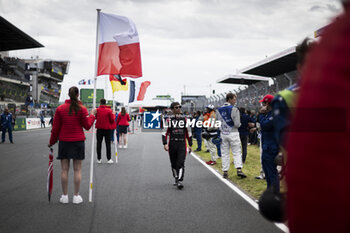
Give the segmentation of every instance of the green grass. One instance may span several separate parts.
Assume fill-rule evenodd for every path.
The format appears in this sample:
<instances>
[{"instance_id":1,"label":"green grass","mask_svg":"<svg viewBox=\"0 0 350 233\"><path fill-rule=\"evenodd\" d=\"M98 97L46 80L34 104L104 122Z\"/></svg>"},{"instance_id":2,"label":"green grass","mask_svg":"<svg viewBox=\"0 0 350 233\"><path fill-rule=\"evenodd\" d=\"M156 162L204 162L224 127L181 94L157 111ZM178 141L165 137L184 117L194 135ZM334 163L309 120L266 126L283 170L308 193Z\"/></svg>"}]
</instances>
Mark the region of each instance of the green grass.
<instances>
[{"instance_id":1,"label":"green grass","mask_svg":"<svg viewBox=\"0 0 350 233\"><path fill-rule=\"evenodd\" d=\"M237 172L232 163L233 160L232 151L230 155L231 159L230 168L228 172L229 177L227 178L230 180L237 186L246 193L255 199L258 199L263 192L266 188L266 180L259 180L254 178L260 174L261 165L260 160L260 154L259 147L255 145L249 145L248 148L247 158L242 170L247 176L247 178L243 179L237 176ZM202 145L202 151L198 152L194 152L204 161L209 161L211 157L209 153L205 152L205 147L203 142ZM222 175L222 167L221 158L216 160L217 164L212 166L216 170ZM193 144L193 150L197 149L197 143L194 139Z\"/></svg>"}]
</instances>

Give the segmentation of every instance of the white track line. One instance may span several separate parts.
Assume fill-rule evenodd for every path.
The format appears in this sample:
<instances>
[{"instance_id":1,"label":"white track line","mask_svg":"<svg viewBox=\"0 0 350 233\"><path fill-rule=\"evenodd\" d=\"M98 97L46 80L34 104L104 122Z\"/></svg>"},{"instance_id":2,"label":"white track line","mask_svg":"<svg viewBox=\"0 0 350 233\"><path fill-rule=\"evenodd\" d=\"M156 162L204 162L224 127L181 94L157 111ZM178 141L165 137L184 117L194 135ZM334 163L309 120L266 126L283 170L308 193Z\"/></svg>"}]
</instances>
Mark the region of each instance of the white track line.
<instances>
[{"instance_id":1,"label":"white track line","mask_svg":"<svg viewBox=\"0 0 350 233\"><path fill-rule=\"evenodd\" d=\"M223 178L221 174L220 174L210 166L206 164L203 160L198 157L195 153L191 152L191 155L196 159L204 166L216 176L224 183L230 188L234 191L250 204L256 209L259 210L258 204L256 202L243 192L237 187L228 180ZM289 232L289 231L288 227L284 224L278 223L274 223L278 228L287 233Z\"/></svg>"}]
</instances>

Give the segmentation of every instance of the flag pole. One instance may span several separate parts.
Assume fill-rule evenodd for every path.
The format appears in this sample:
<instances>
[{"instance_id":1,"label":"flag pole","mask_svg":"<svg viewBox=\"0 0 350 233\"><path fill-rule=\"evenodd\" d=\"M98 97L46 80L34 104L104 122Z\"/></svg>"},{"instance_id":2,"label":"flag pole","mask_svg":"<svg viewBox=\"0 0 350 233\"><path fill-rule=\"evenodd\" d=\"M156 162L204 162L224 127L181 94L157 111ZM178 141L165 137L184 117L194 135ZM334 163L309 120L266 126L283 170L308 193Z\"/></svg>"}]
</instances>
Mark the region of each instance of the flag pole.
<instances>
[{"instance_id":1,"label":"flag pole","mask_svg":"<svg viewBox=\"0 0 350 233\"><path fill-rule=\"evenodd\" d=\"M115 133L114 137L115 135L114 139L115 138L114 142L115 156L115 161L116 165L118 163L117 150L117 139L118 137L116 136L117 132L117 128L115 129ZM113 95L113 102L112 107L114 112L115 110L115 93L112 89Z\"/></svg>"},{"instance_id":2,"label":"flag pole","mask_svg":"<svg viewBox=\"0 0 350 233\"><path fill-rule=\"evenodd\" d=\"M101 9L96 9L97 11L97 18L96 37L96 41L95 60L95 73L94 82L93 101L93 109L97 108L96 107L96 88L97 76L98 56L98 43L99 27L100 13ZM95 143L95 132L94 125L93 123L92 130L92 134L91 153L90 169L89 196L89 202L92 202L92 198L93 180L93 165L94 161Z\"/></svg>"},{"instance_id":3,"label":"flag pole","mask_svg":"<svg viewBox=\"0 0 350 233\"><path fill-rule=\"evenodd\" d=\"M127 130L128 128L127 132L126 137L127 144L126 145L129 143L128 134L130 129L130 133L131 133L131 132L130 128L128 126ZM128 103L128 112L126 112L130 115L129 116L131 120L130 106L130 103Z\"/></svg>"}]
</instances>

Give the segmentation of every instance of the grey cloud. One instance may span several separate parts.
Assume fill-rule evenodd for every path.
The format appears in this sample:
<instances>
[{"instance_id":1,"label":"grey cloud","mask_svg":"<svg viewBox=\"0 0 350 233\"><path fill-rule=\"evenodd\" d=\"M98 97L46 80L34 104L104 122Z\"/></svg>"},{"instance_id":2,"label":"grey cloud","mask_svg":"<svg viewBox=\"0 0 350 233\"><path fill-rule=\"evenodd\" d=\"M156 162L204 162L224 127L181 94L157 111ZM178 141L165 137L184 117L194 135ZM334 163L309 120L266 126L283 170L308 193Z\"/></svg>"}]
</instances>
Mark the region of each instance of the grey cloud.
<instances>
[{"instance_id":1,"label":"grey cloud","mask_svg":"<svg viewBox=\"0 0 350 233\"><path fill-rule=\"evenodd\" d=\"M311 11L318 11L322 10L322 7L317 5L313 6L308 10Z\"/></svg>"},{"instance_id":2,"label":"grey cloud","mask_svg":"<svg viewBox=\"0 0 350 233\"><path fill-rule=\"evenodd\" d=\"M328 3L330 4L326 4L323 6L319 5L315 5L310 8L309 11L314 12L319 12L328 11L334 13L336 13L340 11L340 7L338 7L334 4Z\"/></svg>"},{"instance_id":3,"label":"grey cloud","mask_svg":"<svg viewBox=\"0 0 350 233\"><path fill-rule=\"evenodd\" d=\"M327 4L327 7L329 11L334 12L334 13L339 12L340 9L334 5L332 4Z\"/></svg>"}]
</instances>

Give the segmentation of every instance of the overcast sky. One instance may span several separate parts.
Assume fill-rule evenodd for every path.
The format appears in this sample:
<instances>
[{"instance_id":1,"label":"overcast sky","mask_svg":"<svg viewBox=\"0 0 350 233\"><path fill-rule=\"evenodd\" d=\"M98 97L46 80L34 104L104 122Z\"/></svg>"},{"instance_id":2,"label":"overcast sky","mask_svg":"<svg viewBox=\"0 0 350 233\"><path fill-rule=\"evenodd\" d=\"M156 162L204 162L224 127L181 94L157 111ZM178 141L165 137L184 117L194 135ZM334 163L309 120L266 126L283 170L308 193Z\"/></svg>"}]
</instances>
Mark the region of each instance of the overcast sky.
<instances>
[{"instance_id":1,"label":"overcast sky","mask_svg":"<svg viewBox=\"0 0 350 233\"><path fill-rule=\"evenodd\" d=\"M125 16L133 20L139 33L142 61L143 75L142 79L152 81L145 98L150 99L158 95L169 94L179 101L182 92L193 95L205 95L209 96L211 89L215 89L216 93L232 90L238 86L227 84L217 84L216 80L230 74L234 74L236 70L244 68L290 47L294 46L307 36L312 37L314 31L324 26L342 11L340 0L208 0L204 1L196 0L101 0L97 1L87 0L0 0L0 15L45 46L45 48L13 51L10 55L25 58L36 56L46 59L61 60L70 60L69 74L65 76L62 90L65 95L69 86L77 85L80 79L92 79L94 74L96 27L96 9L100 8L102 12ZM118 100L127 101L127 92L117 92ZM110 84L103 81L98 86Z\"/></svg>"}]
</instances>

